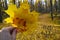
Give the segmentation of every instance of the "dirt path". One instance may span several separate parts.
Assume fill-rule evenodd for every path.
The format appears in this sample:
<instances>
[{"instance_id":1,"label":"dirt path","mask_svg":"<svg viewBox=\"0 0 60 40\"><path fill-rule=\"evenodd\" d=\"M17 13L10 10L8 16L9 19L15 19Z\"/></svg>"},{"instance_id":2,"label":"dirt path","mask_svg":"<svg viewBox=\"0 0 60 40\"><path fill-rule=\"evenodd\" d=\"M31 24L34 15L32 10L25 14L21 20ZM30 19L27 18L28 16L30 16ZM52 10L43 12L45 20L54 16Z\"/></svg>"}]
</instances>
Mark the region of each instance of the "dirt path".
<instances>
[{"instance_id":1,"label":"dirt path","mask_svg":"<svg viewBox=\"0 0 60 40\"><path fill-rule=\"evenodd\" d=\"M53 23L50 21L52 21L49 15L47 14L41 14L39 17L39 23L42 24L48 25L49 23L49 25Z\"/></svg>"},{"instance_id":2,"label":"dirt path","mask_svg":"<svg viewBox=\"0 0 60 40\"><path fill-rule=\"evenodd\" d=\"M41 14L39 17L39 23L42 24L47 25L51 25L60 26L60 25L54 24L52 20L51 21L51 17L50 14Z\"/></svg>"}]
</instances>

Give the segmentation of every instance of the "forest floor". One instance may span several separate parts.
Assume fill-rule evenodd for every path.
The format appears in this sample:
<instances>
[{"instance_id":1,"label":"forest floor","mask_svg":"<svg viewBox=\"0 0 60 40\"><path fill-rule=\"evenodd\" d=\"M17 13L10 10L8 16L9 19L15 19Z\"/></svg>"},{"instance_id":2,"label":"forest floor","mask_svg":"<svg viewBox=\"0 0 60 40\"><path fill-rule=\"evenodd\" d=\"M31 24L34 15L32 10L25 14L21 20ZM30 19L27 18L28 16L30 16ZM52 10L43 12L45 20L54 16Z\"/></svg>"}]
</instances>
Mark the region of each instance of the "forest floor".
<instances>
[{"instance_id":1,"label":"forest floor","mask_svg":"<svg viewBox=\"0 0 60 40\"><path fill-rule=\"evenodd\" d=\"M17 34L17 38L15 39L20 40L60 40L60 24L55 23L56 19L55 17L53 21L52 22L51 15L49 14L44 13L46 14L40 14L39 18L39 22L38 23L39 27L37 27L35 31L31 34L27 35L26 36L21 33L19 33ZM5 26L5 24L3 25L4 26ZM27 31L27 33L28 33L28 32ZM1 25L1 26L2 26L2 25Z\"/></svg>"},{"instance_id":2,"label":"forest floor","mask_svg":"<svg viewBox=\"0 0 60 40\"><path fill-rule=\"evenodd\" d=\"M57 21L60 21L56 19L58 18L54 17L53 21L51 18L51 15L49 14L44 13L46 14L40 14L39 19L40 24L52 25L56 25L60 26L58 23L57 25Z\"/></svg>"},{"instance_id":3,"label":"forest floor","mask_svg":"<svg viewBox=\"0 0 60 40\"><path fill-rule=\"evenodd\" d=\"M59 24L55 23L56 19L55 17L54 20L52 21L50 14L40 14L40 16L39 16L39 22L38 22L39 27L36 28L36 31L33 32L33 33L26 36L23 35L23 34L18 34L21 35L21 37L17 37L17 40L60 40L60 25ZM21 38L22 37L22 38Z\"/></svg>"}]
</instances>

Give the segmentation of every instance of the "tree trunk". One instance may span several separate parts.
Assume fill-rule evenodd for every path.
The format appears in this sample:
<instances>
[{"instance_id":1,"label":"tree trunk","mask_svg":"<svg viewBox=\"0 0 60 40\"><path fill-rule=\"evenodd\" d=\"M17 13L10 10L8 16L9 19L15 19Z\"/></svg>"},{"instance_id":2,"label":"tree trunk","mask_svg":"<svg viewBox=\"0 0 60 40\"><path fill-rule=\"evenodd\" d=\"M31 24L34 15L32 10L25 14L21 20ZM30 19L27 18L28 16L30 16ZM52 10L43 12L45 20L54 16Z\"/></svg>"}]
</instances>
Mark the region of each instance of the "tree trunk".
<instances>
[{"instance_id":1,"label":"tree trunk","mask_svg":"<svg viewBox=\"0 0 60 40\"><path fill-rule=\"evenodd\" d=\"M53 10L52 5L53 7L52 2L52 0L50 0L51 11L50 9L51 13L51 17L53 21Z\"/></svg>"},{"instance_id":2,"label":"tree trunk","mask_svg":"<svg viewBox=\"0 0 60 40\"><path fill-rule=\"evenodd\" d=\"M2 23L2 15L1 11L2 7L1 0L0 1L0 23Z\"/></svg>"}]
</instances>

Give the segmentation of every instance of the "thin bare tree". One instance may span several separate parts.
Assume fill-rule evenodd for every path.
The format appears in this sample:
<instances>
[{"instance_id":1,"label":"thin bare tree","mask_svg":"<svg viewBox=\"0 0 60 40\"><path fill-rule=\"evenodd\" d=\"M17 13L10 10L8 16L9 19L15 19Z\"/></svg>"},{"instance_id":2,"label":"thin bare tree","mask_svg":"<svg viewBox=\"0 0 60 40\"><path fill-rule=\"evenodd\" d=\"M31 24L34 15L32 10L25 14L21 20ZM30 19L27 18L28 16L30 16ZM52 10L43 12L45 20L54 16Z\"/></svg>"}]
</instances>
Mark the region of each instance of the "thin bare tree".
<instances>
[{"instance_id":1,"label":"thin bare tree","mask_svg":"<svg viewBox=\"0 0 60 40\"><path fill-rule=\"evenodd\" d=\"M50 4L51 8L50 6L51 10L50 10L52 21L53 19L53 9L52 5L53 7L52 0L50 0Z\"/></svg>"}]
</instances>

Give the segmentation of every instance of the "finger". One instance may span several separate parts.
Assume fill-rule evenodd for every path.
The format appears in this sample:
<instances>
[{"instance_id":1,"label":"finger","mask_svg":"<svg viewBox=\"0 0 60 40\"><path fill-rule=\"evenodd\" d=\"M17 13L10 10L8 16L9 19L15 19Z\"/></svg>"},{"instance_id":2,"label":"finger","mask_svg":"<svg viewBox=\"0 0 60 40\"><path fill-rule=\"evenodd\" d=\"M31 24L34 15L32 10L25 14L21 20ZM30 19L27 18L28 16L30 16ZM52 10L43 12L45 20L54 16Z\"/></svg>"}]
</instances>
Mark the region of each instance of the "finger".
<instances>
[{"instance_id":1,"label":"finger","mask_svg":"<svg viewBox=\"0 0 60 40\"><path fill-rule=\"evenodd\" d=\"M10 27L6 27L2 29L2 32L7 32L10 36L12 33L14 28L11 26Z\"/></svg>"},{"instance_id":2,"label":"finger","mask_svg":"<svg viewBox=\"0 0 60 40\"><path fill-rule=\"evenodd\" d=\"M9 31L13 29L15 29L11 26L3 28L2 29L2 30Z\"/></svg>"},{"instance_id":3,"label":"finger","mask_svg":"<svg viewBox=\"0 0 60 40\"><path fill-rule=\"evenodd\" d=\"M9 27L3 27L2 30L11 30L12 28L12 26L7 26Z\"/></svg>"},{"instance_id":4,"label":"finger","mask_svg":"<svg viewBox=\"0 0 60 40\"><path fill-rule=\"evenodd\" d=\"M15 29L12 34L12 36L13 40L17 40L16 39L17 30Z\"/></svg>"},{"instance_id":5,"label":"finger","mask_svg":"<svg viewBox=\"0 0 60 40\"><path fill-rule=\"evenodd\" d=\"M11 36L12 34L15 29L13 29L11 30L10 31Z\"/></svg>"}]
</instances>

